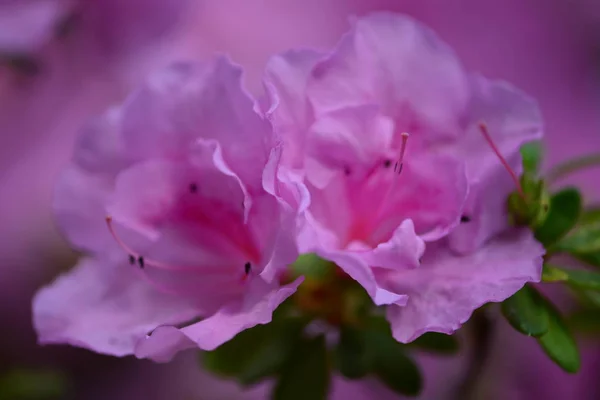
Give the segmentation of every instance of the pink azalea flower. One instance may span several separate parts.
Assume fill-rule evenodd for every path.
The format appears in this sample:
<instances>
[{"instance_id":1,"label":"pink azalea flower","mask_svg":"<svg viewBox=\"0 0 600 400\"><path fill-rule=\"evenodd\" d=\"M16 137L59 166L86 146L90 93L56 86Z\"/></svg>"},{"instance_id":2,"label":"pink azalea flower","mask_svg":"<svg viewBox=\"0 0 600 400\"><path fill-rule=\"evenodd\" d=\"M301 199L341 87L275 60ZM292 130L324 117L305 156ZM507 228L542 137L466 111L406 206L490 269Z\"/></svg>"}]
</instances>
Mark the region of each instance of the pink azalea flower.
<instances>
[{"instance_id":1,"label":"pink azalea flower","mask_svg":"<svg viewBox=\"0 0 600 400\"><path fill-rule=\"evenodd\" d=\"M337 263L346 273L363 285L377 305L388 305L388 315L396 339L407 343L426 331L451 333L467 320L473 310L487 302L504 300L529 281L539 281L544 250L528 230L509 230L505 204L508 194L515 189L514 181L493 151L497 149L508 161L509 167L519 173L519 146L541 136L541 121L535 102L507 84L488 80L466 72L450 48L438 39L433 32L407 17L386 13L377 13L357 20L332 53L325 56L309 50L290 52L274 57L268 65L265 83L271 102L269 112L276 127L285 137L284 163L303 176L310 191L311 204L306 214L306 225L298 237L301 252L314 252ZM482 129L490 132L493 147L486 142ZM479 127L482 120L488 129Z\"/></svg>"},{"instance_id":2,"label":"pink azalea flower","mask_svg":"<svg viewBox=\"0 0 600 400\"><path fill-rule=\"evenodd\" d=\"M210 65L176 64L157 75L127 99L124 105L89 125L83 132L76 148L72 164L63 173L56 191L55 208L65 233L72 243L87 253L76 268L39 292L34 300L34 322L41 343L67 343L118 356L133 354L165 361L182 348L198 346L204 349L213 349L246 328L270 321L273 310L294 291L301 280L280 287L277 272L298 257L295 242L296 211L275 194L284 192L277 179L279 144L268 122L255 112L253 102L241 86L241 70L222 58Z\"/></svg>"}]
</instances>

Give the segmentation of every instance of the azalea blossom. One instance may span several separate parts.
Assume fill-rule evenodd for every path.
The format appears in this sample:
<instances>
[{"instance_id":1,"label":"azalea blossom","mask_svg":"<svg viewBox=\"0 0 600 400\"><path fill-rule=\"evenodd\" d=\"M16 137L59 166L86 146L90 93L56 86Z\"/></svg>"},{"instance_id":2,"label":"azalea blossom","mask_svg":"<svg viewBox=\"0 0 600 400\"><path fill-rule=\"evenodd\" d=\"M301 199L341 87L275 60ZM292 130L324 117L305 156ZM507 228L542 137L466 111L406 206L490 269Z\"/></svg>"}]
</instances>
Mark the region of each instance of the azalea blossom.
<instances>
[{"instance_id":1,"label":"azalea blossom","mask_svg":"<svg viewBox=\"0 0 600 400\"><path fill-rule=\"evenodd\" d=\"M491 81L465 71L454 52L428 29L406 16L380 12L359 19L329 55L309 50L295 50L271 58L264 83L271 101L268 112L277 130L284 136L283 162L304 179L312 198L298 242L301 252L313 252L334 262L367 290L376 305L388 305L387 313L395 339L407 343L427 331L451 333L469 318L473 310L488 302L505 300L527 282L540 280L543 249L529 230L509 228L505 199L516 188L513 176L520 172L519 146L542 136L541 119L535 102L506 83Z\"/></svg>"},{"instance_id":2,"label":"azalea blossom","mask_svg":"<svg viewBox=\"0 0 600 400\"><path fill-rule=\"evenodd\" d=\"M293 190L284 188L278 178L280 145L268 122L257 113L253 102L241 85L241 69L223 58L209 64L179 63L154 76L119 107L89 124L80 136L71 165L63 173L56 189L55 210L65 234L85 255L76 267L39 292L34 300L34 322L41 343L67 343L118 356L131 354L166 361L178 350L189 347L213 349L246 328L269 322L274 309L295 290L301 279L284 286L279 285L279 270L296 259L295 230L297 209L283 200Z\"/></svg>"}]
</instances>

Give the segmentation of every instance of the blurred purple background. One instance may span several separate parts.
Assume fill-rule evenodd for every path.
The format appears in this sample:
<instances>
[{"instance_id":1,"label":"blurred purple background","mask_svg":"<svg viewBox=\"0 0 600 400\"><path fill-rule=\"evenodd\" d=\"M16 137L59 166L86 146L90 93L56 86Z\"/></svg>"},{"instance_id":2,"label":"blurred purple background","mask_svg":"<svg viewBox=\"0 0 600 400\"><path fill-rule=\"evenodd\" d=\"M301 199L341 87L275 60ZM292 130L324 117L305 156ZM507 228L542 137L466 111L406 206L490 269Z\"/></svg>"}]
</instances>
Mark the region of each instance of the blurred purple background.
<instances>
[{"instance_id":1,"label":"blurred purple background","mask_svg":"<svg viewBox=\"0 0 600 400\"><path fill-rule=\"evenodd\" d=\"M0 335L0 373L11 367L57 367L72 374L72 399L268 399L264 386L243 394L234 384L219 382L198 370L194 354L182 354L170 365L156 365L146 361L102 357L83 350L60 347L38 348L31 325L30 302L34 291L76 260L54 225L51 207L54 178L70 157L77 128L90 116L117 102L149 72L177 58L211 58L215 52L226 53L247 69L246 85L259 94L261 71L269 55L296 46L330 48L348 27L348 17L381 8L410 14L434 28L457 52L469 69L479 71L488 77L509 80L539 100L547 125L547 166L600 148L600 3L587 0L307 0L0 0L0 320L4 322ZM477 398L496 399L600 399L600 385L596 384L600 369L600 347L591 340L585 341L584 364L580 375L568 376L547 360L535 343L500 323L494 337L491 356L484 368ZM422 398L448 399L453 387L464 378L469 353L451 359L423 358L427 386ZM351 383L335 380L334 399L395 398L373 382ZM570 182L581 185L590 202L600 199L599 171L576 174Z\"/></svg>"}]
</instances>

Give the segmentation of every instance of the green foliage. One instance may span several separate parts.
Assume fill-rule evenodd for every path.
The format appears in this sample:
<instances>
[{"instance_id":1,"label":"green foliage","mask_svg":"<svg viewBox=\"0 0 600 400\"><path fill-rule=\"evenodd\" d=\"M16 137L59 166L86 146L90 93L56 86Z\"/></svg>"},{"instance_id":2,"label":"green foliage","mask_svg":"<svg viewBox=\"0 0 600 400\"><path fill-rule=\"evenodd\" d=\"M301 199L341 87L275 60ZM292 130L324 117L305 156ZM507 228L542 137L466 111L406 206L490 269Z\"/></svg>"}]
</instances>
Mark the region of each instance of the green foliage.
<instances>
[{"instance_id":1,"label":"green foliage","mask_svg":"<svg viewBox=\"0 0 600 400\"><path fill-rule=\"evenodd\" d=\"M595 290L600 290L600 273L578 269L568 269L548 264L544 265L543 280L545 282L564 282L576 288Z\"/></svg>"},{"instance_id":2,"label":"green foliage","mask_svg":"<svg viewBox=\"0 0 600 400\"><path fill-rule=\"evenodd\" d=\"M520 179L521 186L523 190L523 195L517 191L510 194L508 200L508 207L511 223L518 226L528 226L534 228L542 224L546 218L549 208L549 193L543 180L529 174L523 174Z\"/></svg>"},{"instance_id":3,"label":"green foliage","mask_svg":"<svg viewBox=\"0 0 600 400\"><path fill-rule=\"evenodd\" d=\"M547 308L548 304L541 294L536 289L530 285L525 285L522 289L503 302L501 308L503 314L509 322L517 331L530 336L540 336L546 333L549 328L549 320Z\"/></svg>"},{"instance_id":4,"label":"green foliage","mask_svg":"<svg viewBox=\"0 0 600 400\"><path fill-rule=\"evenodd\" d=\"M535 232L536 237L544 246L548 247L552 245L567 234L570 230L574 228L577 223L582 212L582 201L580 193L577 189L569 188L560 191L551 197L550 208L546 218L542 224L538 226Z\"/></svg>"},{"instance_id":5,"label":"green foliage","mask_svg":"<svg viewBox=\"0 0 600 400\"><path fill-rule=\"evenodd\" d=\"M281 373L276 383L272 396L273 400L304 400L308 399L321 400L326 400L330 383L330 369L328 364L326 343L324 336L321 335L314 338L299 338L295 341L291 355L282 367Z\"/></svg>"},{"instance_id":6,"label":"green foliage","mask_svg":"<svg viewBox=\"0 0 600 400\"><path fill-rule=\"evenodd\" d=\"M578 226L558 243L554 246L554 250L567 252L576 255L580 255L585 257L585 255L598 255L600 252L600 212L595 209L591 210L587 210L582 214Z\"/></svg>"},{"instance_id":7,"label":"green foliage","mask_svg":"<svg viewBox=\"0 0 600 400\"><path fill-rule=\"evenodd\" d=\"M234 378L243 385L252 385L277 374L290 357L296 341L306 323L302 318L278 318L269 324L257 326L242 332L233 339L212 351L201 353L202 361L206 369L222 377Z\"/></svg>"},{"instance_id":8,"label":"green foliage","mask_svg":"<svg viewBox=\"0 0 600 400\"><path fill-rule=\"evenodd\" d=\"M437 355L453 355L457 353L460 347L458 341L455 336L433 332L429 332L424 334L411 343L410 346Z\"/></svg>"},{"instance_id":9,"label":"green foliage","mask_svg":"<svg viewBox=\"0 0 600 400\"><path fill-rule=\"evenodd\" d=\"M537 338L538 342L550 358L564 370L567 372L574 373L578 371L581 363L578 349L575 341L565 322L557 309L549 302L547 302L547 307L549 319L549 329L545 334Z\"/></svg>"}]
</instances>

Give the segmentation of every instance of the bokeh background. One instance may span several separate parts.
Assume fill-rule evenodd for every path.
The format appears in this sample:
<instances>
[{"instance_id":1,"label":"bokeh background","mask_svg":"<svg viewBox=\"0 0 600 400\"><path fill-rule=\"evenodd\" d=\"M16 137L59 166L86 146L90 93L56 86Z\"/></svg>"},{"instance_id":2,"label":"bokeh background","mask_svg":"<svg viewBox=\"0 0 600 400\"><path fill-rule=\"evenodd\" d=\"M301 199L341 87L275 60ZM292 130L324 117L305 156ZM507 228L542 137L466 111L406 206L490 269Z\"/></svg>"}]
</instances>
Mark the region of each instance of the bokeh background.
<instances>
[{"instance_id":1,"label":"bokeh background","mask_svg":"<svg viewBox=\"0 0 600 400\"><path fill-rule=\"evenodd\" d=\"M267 399L268 385L244 391L231 382L220 381L199 369L195 353L181 354L170 364L162 365L130 358L120 359L104 357L83 350L59 346L38 347L31 321L31 299L35 290L72 265L76 258L55 227L52 214L52 193L56 175L69 160L78 129L88 118L117 103L150 72L172 61L193 58L208 59L222 52L246 68L246 86L259 95L261 72L269 55L293 47L331 48L349 26L349 18L375 10L389 10L409 14L426 23L455 49L467 67L491 78L507 79L539 100L546 122L547 146L546 166L592 151L600 151L600 1L589 0L0 0L0 322L0 378L17 369L58 371L63 374L67 390L61 399L180 399L184 400ZM472 393L476 399L600 399L600 338L581 337L584 363L579 375L567 375L547 359L535 343L509 329L502 320L494 324L488 359L479 369ZM427 381L422 399L451 399L457 387L474 376L470 366L478 349L471 349L466 335L461 355L449 358L419 357ZM333 399L394 399L393 395L374 382L347 382L334 380ZM589 203L600 200L600 170L576 174L565 184L580 184Z\"/></svg>"}]
</instances>

